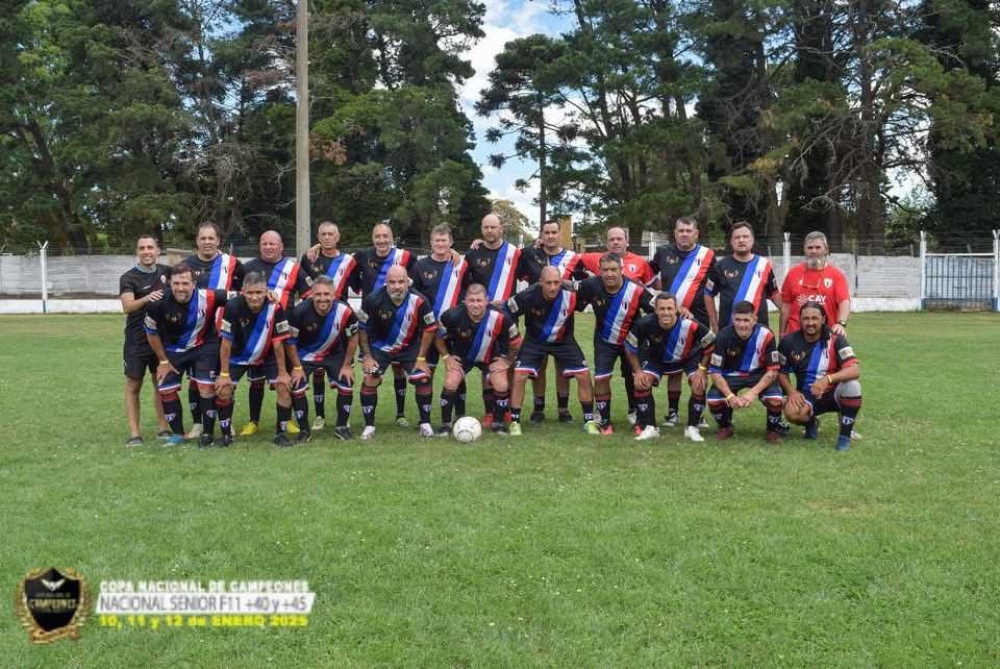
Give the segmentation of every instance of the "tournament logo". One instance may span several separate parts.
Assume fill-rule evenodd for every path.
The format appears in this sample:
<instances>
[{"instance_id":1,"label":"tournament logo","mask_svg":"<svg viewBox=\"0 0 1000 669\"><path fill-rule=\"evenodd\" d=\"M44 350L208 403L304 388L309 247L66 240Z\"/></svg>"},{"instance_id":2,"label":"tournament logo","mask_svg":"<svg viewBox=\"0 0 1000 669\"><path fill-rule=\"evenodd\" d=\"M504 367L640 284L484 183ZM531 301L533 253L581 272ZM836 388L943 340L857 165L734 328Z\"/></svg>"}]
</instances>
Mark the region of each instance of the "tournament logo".
<instances>
[{"instance_id":1,"label":"tournament logo","mask_svg":"<svg viewBox=\"0 0 1000 669\"><path fill-rule=\"evenodd\" d=\"M44 644L62 638L79 638L79 629L89 612L89 598L83 578L74 569L65 569L61 572L53 566L47 570L39 569L29 572L17 587L15 605L18 615L25 626L33 643Z\"/></svg>"}]
</instances>

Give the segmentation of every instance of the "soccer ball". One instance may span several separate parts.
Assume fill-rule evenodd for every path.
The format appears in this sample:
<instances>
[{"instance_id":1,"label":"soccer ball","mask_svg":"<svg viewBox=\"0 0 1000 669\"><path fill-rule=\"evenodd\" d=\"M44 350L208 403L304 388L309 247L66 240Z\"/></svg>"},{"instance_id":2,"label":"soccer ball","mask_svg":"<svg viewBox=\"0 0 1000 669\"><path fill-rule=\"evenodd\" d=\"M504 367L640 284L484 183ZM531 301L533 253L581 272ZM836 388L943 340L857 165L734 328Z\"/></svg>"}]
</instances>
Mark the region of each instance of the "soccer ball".
<instances>
[{"instance_id":1,"label":"soccer ball","mask_svg":"<svg viewBox=\"0 0 1000 669\"><path fill-rule=\"evenodd\" d=\"M454 424L453 429L453 435L458 442L463 443L471 443L479 439L482 433L482 428L480 422L476 418L469 416L459 418Z\"/></svg>"}]
</instances>

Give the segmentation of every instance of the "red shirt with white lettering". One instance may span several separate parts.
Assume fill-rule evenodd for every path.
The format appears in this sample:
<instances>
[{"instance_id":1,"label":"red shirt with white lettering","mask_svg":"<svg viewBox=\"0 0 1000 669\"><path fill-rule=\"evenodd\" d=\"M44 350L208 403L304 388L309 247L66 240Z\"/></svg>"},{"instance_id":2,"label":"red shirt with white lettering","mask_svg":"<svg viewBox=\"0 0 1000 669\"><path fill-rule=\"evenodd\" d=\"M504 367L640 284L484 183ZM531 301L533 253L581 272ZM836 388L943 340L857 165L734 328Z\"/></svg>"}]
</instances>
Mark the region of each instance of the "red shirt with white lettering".
<instances>
[{"instance_id":1,"label":"red shirt with white lettering","mask_svg":"<svg viewBox=\"0 0 1000 669\"><path fill-rule=\"evenodd\" d=\"M804 262L790 269L783 282L781 291L783 303L789 305L789 317L784 334L800 329L799 318L799 311L802 305L809 301L816 301L823 305L826 315L827 324L832 325L837 322L839 304L850 299L850 292L846 276L836 267L828 265L819 270L808 269Z\"/></svg>"}]
</instances>

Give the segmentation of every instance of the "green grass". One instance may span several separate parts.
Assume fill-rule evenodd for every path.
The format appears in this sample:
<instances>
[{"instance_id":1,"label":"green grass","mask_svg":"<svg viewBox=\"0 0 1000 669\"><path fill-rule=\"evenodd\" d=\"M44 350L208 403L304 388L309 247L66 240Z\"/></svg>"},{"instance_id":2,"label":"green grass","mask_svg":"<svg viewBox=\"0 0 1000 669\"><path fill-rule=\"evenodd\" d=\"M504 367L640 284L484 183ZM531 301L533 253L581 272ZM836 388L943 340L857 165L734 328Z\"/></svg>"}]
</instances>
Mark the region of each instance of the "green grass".
<instances>
[{"instance_id":1,"label":"green grass","mask_svg":"<svg viewBox=\"0 0 1000 669\"><path fill-rule=\"evenodd\" d=\"M847 454L835 452L832 420L816 445L793 437L777 448L764 444L762 408L737 415L737 438L722 445L682 443L679 429L641 447L623 434L610 438L585 437L576 426L528 427L518 443L487 437L469 448L384 425L375 444L335 443L328 432L305 448L275 449L264 434L228 450L125 448L120 369L120 318L80 316L0 317L0 414L6 437L0 450L1 570L7 594L0 618L0 667L172 667L509 666L612 667L716 666L861 667L997 666L1000 661L1000 523L997 519L1000 479L995 441L1000 316L978 314L860 314L852 318L850 338L862 361L865 403L858 429L865 437ZM105 629L91 617L78 641L33 647L13 614L13 588L29 569L51 565L79 569L95 591L99 581L115 579L307 579L318 597L306 629ZM245 415L245 384L238 394L237 424ZM386 392L379 411L387 420L393 403ZM145 407L147 443L153 431L152 411ZM624 398L618 394L614 411L623 425ZM582 322L579 340L591 340Z\"/></svg>"}]
</instances>

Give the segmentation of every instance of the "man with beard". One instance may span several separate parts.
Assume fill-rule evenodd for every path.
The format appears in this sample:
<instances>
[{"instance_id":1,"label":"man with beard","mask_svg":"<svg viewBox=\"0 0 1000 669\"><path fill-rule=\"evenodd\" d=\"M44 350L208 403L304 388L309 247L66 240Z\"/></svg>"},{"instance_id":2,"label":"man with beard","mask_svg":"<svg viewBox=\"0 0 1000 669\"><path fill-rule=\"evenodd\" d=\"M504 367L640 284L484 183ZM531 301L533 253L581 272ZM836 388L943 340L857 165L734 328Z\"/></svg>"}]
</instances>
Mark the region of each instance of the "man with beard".
<instances>
[{"instance_id":1,"label":"man with beard","mask_svg":"<svg viewBox=\"0 0 1000 669\"><path fill-rule=\"evenodd\" d=\"M149 344L143 326L148 306L162 299L169 286L170 267L156 263L160 250L156 239L150 235L141 235L136 242L136 265L121 275L119 291L123 312L127 314L123 355L126 414L130 432L126 445L131 447L143 445L140 428L140 393L147 368L155 381L158 359ZM171 433L164 416L160 395L156 392L154 404L160 428L158 438L168 439Z\"/></svg>"},{"instance_id":2,"label":"man with beard","mask_svg":"<svg viewBox=\"0 0 1000 669\"><path fill-rule=\"evenodd\" d=\"M639 283L624 278L621 257L611 251L602 256L599 266L600 275L589 278L579 284L577 291L578 298L577 309L581 311L589 304L593 307L595 318L594 345L595 373L594 377L596 406L600 419L602 434L609 435L614 433L611 423L611 378L616 362L622 360L623 368L628 366L624 345L627 336L635 319L639 317L641 311L652 312L652 293Z\"/></svg>"},{"instance_id":3,"label":"man with beard","mask_svg":"<svg viewBox=\"0 0 1000 669\"><path fill-rule=\"evenodd\" d=\"M678 375L683 372L687 376L691 392L688 407L688 423L684 433L685 438L695 442L703 442L698 426L704 408L708 362L714 348L715 333L697 321L684 317L679 313L676 298L671 292L661 292L654 299L654 314L637 319L626 340L626 353L635 377L638 414L637 426L640 430L636 440L645 440L659 437L659 431L655 424L655 401L651 391L664 375Z\"/></svg>"},{"instance_id":4,"label":"man with beard","mask_svg":"<svg viewBox=\"0 0 1000 669\"><path fill-rule=\"evenodd\" d=\"M451 432L452 410L466 376L474 368L479 368L484 378L483 385L491 388L495 400L490 428L494 434L510 434L503 420L508 407L509 375L521 344L521 337L517 326L506 311L490 306L487 300L485 287L480 284L473 284L467 287L464 304L445 311L439 318L436 346L445 367L444 387L441 395L442 423L437 434L447 437Z\"/></svg>"},{"instance_id":5,"label":"man with beard","mask_svg":"<svg viewBox=\"0 0 1000 669\"><path fill-rule=\"evenodd\" d=\"M676 298L677 311L683 318L692 319L708 327L714 332L718 332L718 322L714 299L710 295L716 279L714 250L698 244L699 229L697 220L692 217L681 217L674 223L674 243L659 248L650 264L658 276L658 289L672 293ZM681 391L681 380L679 375L670 375L668 379L668 413L663 424L668 427L674 427L679 423L678 413Z\"/></svg>"},{"instance_id":6,"label":"man with beard","mask_svg":"<svg viewBox=\"0 0 1000 669\"><path fill-rule=\"evenodd\" d=\"M353 362L358 343L356 315L347 302L335 298L335 281L329 276L321 275L314 280L310 298L299 303L288 315L290 336L285 345L292 371L291 376L293 410L300 426L308 424L307 380L318 370L325 370L324 377L329 376L331 389L337 390L337 423L333 434L339 439L348 441L352 437L348 424L353 397Z\"/></svg>"},{"instance_id":7,"label":"man with beard","mask_svg":"<svg viewBox=\"0 0 1000 669\"><path fill-rule=\"evenodd\" d=\"M578 395L583 414L584 430L589 434L600 434L600 428L593 414L593 384L591 374L579 345L574 338L574 315L578 296L572 291L563 287L559 270L549 265L541 271L539 282L508 299L508 309L515 318L523 315L525 322L525 337L516 362L511 399L511 412L510 435L521 436L520 414L527 379L536 375L546 357L551 355L564 375L575 377L578 383Z\"/></svg>"},{"instance_id":8,"label":"man with beard","mask_svg":"<svg viewBox=\"0 0 1000 669\"><path fill-rule=\"evenodd\" d=\"M181 386L181 375L186 374L198 383L203 429L199 446L211 445L216 415L214 384L218 366L219 344L215 326L215 310L226 303L227 291L196 288L192 269L183 262L171 268L170 292L160 300L150 305L145 318L145 331L150 346L158 360L156 377L166 419L173 434L166 440L168 445L184 444L183 416L178 392Z\"/></svg>"},{"instance_id":9,"label":"man with beard","mask_svg":"<svg viewBox=\"0 0 1000 669\"><path fill-rule=\"evenodd\" d=\"M822 304L810 301L802 305L798 311L799 328L782 338L779 348L783 363L778 379L787 396L784 415L790 422L805 425L805 439L818 438L818 425L816 417L826 412L837 412L839 416L839 430L837 449L842 451L850 449L853 428L862 405L862 394L859 363L844 334L835 332L826 325L826 307ZM794 372L797 384L792 384L790 376Z\"/></svg>"},{"instance_id":10,"label":"man with beard","mask_svg":"<svg viewBox=\"0 0 1000 669\"><path fill-rule=\"evenodd\" d=\"M262 233L259 240L259 257L248 261L245 266L246 273L258 272L265 278L269 300L279 303L284 311L293 306L293 296L297 293L300 299L308 296L311 280L296 259L283 257L283 242L279 233L273 230ZM258 432L263 403L265 383L262 378L251 379L249 394L249 422L240 432L240 436L252 436ZM298 427L289 422L289 434L298 434Z\"/></svg>"},{"instance_id":11,"label":"man with beard","mask_svg":"<svg viewBox=\"0 0 1000 669\"><path fill-rule=\"evenodd\" d=\"M840 270L828 263L828 246L826 237L822 232L814 231L806 235L804 243L805 261L790 270L783 281L780 330L784 336L800 328L799 311L806 302L815 302L824 307L826 322L835 335L846 335L846 328L851 309L850 292L846 278Z\"/></svg>"},{"instance_id":12,"label":"man with beard","mask_svg":"<svg viewBox=\"0 0 1000 669\"><path fill-rule=\"evenodd\" d=\"M708 406L718 425L716 438L721 441L731 438L734 433L732 421L734 410L751 407L758 398L765 406L767 416L765 436L767 443L777 443L781 437L780 423L783 397L776 381L780 365L774 334L756 320L756 308L751 301L739 301L732 309L732 324L723 328L715 342L715 350L711 357L709 371L713 384L707 395Z\"/></svg>"},{"instance_id":13,"label":"man with beard","mask_svg":"<svg viewBox=\"0 0 1000 669\"><path fill-rule=\"evenodd\" d=\"M372 440L375 435L375 416L378 398L377 393L384 372L395 360L415 387L419 416L419 430L422 437L434 437L434 430L430 423L432 388L426 357L436 331L436 322L430 301L424 296L409 289L409 278L403 265L395 265L387 270L385 286L364 297L358 317L360 323L359 342L363 356L364 379L361 394L361 403L365 424L361 440Z\"/></svg>"},{"instance_id":14,"label":"man with beard","mask_svg":"<svg viewBox=\"0 0 1000 669\"><path fill-rule=\"evenodd\" d=\"M274 444L280 448L293 445L286 433L292 417L290 382L283 343L289 336L289 326L282 306L268 297L268 282L264 274L252 271L247 273L242 293L227 302L220 328L221 345L220 352L220 369L216 383L219 405L220 426L222 431L221 446L229 446L232 442L231 422L233 411L233 392L238 381L245 373L251 381L269 382L277 393L277 417ZM297 440L301 443L309 441L311 436L307 423L302 422Z\"/></svg>"}]
</instances>

